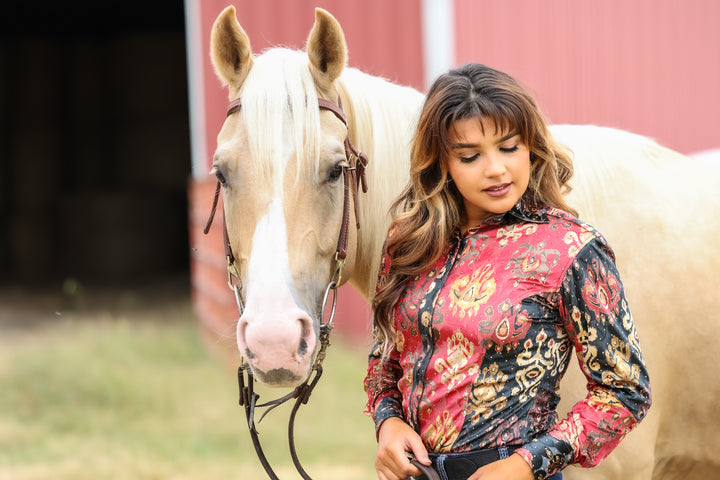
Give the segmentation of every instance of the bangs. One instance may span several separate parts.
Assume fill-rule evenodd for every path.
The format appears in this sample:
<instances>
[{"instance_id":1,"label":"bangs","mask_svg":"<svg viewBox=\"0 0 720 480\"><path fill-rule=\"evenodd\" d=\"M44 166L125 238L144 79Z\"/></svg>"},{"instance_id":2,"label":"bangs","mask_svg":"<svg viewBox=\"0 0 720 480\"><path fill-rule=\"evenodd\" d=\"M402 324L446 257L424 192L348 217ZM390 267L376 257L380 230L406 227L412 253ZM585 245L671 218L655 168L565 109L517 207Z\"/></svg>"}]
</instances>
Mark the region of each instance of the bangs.
<instances>
[{"instance_id":1,"label":"bangs","mask_svg":"<svg viewBox=\"0 0 720 480\"><path fill-rule=\"evenodd\" d=\"M508 98L506 102L500 101L495 101L485 96L476 96L474 104L469 110L468 108L467 114L457 119L477 118L481 130L484 136L488 134L504 135L514 131L519 134L525 143L529 141L531 124L528 120L528 116L522 107ZM486 132L482 120L485 120L494 126L494 132Z\"/></svg>"},{"instance_id":2,"label":"bangs","mask_svg":"<svg viewBox=\"0 0 720 480\"><path fill-rule=\"evenodd\" d=\"M483 135L492 135L503 136L513 132L517 133L526 145L531 145L530 140L533 136L532 123L517 104L505 104L489 101L489 99L478 96L471 101L459 106L453 114L448 116L445 128L446 132L442 147L446 156L451 152L451 145L458 136L455 127L458 121L471 119L476 121ZM486 132L486 127L494 129Z\"/></svg>"}]
</instances>

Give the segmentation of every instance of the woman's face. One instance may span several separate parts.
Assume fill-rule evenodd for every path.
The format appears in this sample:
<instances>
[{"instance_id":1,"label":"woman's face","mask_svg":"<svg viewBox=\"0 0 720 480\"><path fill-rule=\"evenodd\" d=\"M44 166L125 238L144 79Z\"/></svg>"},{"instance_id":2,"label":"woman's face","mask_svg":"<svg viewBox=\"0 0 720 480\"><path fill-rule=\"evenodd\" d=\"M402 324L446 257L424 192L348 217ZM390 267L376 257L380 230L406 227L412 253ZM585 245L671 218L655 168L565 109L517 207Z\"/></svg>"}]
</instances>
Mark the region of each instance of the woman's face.
<instances>
[{"instance_id":1,"label":"woman's face","mask_svg":"<svg viewBox=\"0 0 720 480\"><path fill-rule=\"evenodd\" d=\"M464 229L481 223L489 217L509 211L522 196L528 187L530 174L530 152L528 146L524 144L518 131L500 131L495 129L495 124L492 120L471 118L456 121L451 128L451 153L447 160L449 172L463 198L467 220Z\"/></svg>"}]
</instances>

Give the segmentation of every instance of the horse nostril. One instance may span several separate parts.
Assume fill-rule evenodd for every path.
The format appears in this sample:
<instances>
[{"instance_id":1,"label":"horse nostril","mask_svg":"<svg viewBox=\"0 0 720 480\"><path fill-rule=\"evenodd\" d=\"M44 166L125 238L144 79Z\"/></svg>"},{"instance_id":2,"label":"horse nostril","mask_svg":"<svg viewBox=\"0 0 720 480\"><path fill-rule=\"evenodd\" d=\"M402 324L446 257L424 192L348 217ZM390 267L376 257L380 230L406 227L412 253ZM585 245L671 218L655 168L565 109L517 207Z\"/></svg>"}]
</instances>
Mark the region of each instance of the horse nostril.
<instances>
[{"instance_id":1,"label":"horse nostril","mask_svg":"<svg viewBox=\"0 0 720 480\"><path fill-rule=\"evenodd\" d=\"M237 330L237 342L239 351L244 355L246 359L250 360L254 360L258 357L252 352L247 344L246 333L249 322L245 319L241 317L242 318L238 321Z\"/></svg>"},{"instance_id":2,"label":"horse nostril","mask_svg":"<svg viewBox=\"0 0 720 480\"><path fill-rule=\"evenodd\" d=\"M309 345L315 342L312 342L313 337L314 333L312 326L312 321L309 317L303 316L297 319L299 321L301 330L300 333L300 339L298 344L297 355L299 357L303 357L308 354L311 349Z\"/></svg>"},{"instance_id":3,"label":"horse nostril","mask_svg":"<svg viewBox=\"0 0 720 480\"><path fill-rule=\"evenodd\" d=\"M297 354L302 357L303 355L304 357L307 353L308 347L307 342L305 338L301 338L299 344L298 351L297 349Z\"/></svg>"}]
</instances>

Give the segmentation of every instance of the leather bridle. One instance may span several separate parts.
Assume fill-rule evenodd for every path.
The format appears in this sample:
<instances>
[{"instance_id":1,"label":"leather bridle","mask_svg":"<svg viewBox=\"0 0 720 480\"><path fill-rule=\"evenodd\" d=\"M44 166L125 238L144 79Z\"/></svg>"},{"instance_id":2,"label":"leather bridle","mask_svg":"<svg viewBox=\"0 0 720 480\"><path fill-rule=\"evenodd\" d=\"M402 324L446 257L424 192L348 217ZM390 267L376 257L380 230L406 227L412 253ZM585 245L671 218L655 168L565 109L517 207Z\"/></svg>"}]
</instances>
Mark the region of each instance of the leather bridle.
<instances>
[{"instance_id":1,"label":"leather bridle","mask_svg":"<svg viewBox=\"0 0 720 480\"><path fill-rule=\"evenodd\" d=\"M307 403L312 392L322 374L322 363L325 357L334 318L337 298L337 289L341 282L343 269L346 261L350 225L350 203L352 199L356 221L356 228L360 229L358 210L358 189L362 188L367 193L365 170L368 164L368 157L356 148L350 140L349 131L344 141L347 165L343 165L344 194L342 221L334 258L335 263L330 281L325 290L320 316L319 348L311 371L307 379L290 393L273 401L258 404L259 395L254 392L254 379L251 368L242 360L238 370L239 404L244 407L251 437L256 453L266 472L272 480L279 480L270 465L264 453L258 437L255 420L255 408L266 408L259 421L272 409L290 400L295 399L288 423L288 436L291 455L296 469L305 480L312 480L301 465L296 452L294 438L294 425L295 417L300 405ZM235 264L235 259L229 239L225 218L223 212L223 239L228 271L228 286L234 291L240 315L244 312L241 278ZM348 127L347 119L342 109L340 97L336 103L318 97L318 105L320 109L329 110ZM213 200L211 211L204 230L206 235L213 221L221 191L221 184L218 180ZM239 98L228 104L226 116L230 116L241 109L241 102ZM327 321L323 322L328 300L332 290L332 299L330 315Z\"/></svg>"}]
</instances>

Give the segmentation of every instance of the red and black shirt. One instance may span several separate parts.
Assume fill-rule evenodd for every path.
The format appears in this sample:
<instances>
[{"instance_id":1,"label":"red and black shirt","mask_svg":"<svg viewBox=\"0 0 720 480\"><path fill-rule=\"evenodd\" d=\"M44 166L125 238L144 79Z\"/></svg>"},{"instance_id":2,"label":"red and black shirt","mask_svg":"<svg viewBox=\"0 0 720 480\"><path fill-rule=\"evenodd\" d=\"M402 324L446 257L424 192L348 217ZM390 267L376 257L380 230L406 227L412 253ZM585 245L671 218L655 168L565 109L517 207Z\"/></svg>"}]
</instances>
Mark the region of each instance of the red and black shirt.
<instances>
[{"instance_id":1,"label":"red and black shirt","mask_svg":"<svg viewBox=\"0 0 720 480\"><path fill-rule=\"evenodd\" d=\"M523 197L510 212L492 217L464 234L456 233L442 256L425 273L410 280L394 311L393 326L396 333L389 359L381 360L382 345L376 343L370 355L365 387L368 396L367 413L373 416L377 427L390 416L400 417L417 430L429 452L461 452L507 445L523 446L517 452L530 464L538 480L555 473L573 462L587 467L597 465L646 414L651 402L649 381L637 335L610 247L598 231L566 212L554 208L534 206ZM576 403L566 418L559 420L556 410L560 380L568 367L573 347L588 382L587 397ZM388 254L383 255L378 286L382 284L390 268Z\"/></svg>"}]
</instances>

